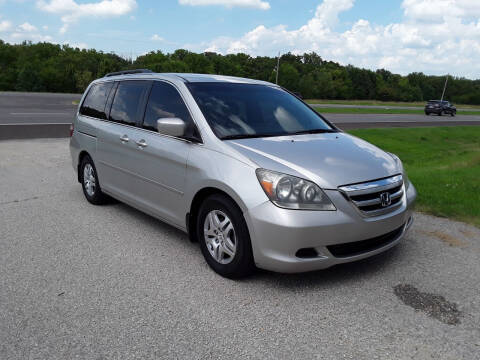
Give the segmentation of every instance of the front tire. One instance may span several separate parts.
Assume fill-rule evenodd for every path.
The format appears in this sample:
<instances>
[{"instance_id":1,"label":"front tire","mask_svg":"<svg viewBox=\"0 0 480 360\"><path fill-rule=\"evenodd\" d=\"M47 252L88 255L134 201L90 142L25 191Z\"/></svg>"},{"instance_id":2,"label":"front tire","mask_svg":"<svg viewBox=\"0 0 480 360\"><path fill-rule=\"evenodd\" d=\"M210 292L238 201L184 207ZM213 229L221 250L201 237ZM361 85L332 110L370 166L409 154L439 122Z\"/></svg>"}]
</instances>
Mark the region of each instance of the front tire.
<instances>
[{"instance_id":1,"label":"front tire","mask_svg":"<svg viewBox=\"0 0 480 360\"><path fill-rule=\"evenodd\" d=\"M252 274L255 269L250 238L247 226L241 210L231 199L224 195L218 194L214 194L205 199L200 208L196 223L196 231L202 253L206 261L213 270L224 277L234 279L241 278Z\"/></svg>"},{"instance_id":2,"label":"front tire","mask_svg":"<svg viewBox=\"0 0 480 360\"><path fill-rule=\"evenodd\" d=\"M100 205L104 204L108 202L108 196L102 192L98 178L97 172L94 164L92 159L88 155L83 158L79 169L80 173L80 178L84 195L89 202L95 205Z\"/></svg>"}]
</instances>

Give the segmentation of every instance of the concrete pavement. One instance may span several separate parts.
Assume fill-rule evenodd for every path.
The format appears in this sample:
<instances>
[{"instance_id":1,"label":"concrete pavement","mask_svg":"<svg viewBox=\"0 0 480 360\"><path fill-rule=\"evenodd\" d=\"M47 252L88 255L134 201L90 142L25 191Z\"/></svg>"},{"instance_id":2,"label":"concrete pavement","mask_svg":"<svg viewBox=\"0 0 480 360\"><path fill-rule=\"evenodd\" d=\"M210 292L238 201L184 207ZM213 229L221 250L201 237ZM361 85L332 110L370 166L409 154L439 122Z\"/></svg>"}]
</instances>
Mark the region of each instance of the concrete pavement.
<instances>
[{"instance_id":1,"label":"concrete pavement","mask_svg":"<svg viewBox=\"0 0 480 360\"><path fill-rule=\"evenodd\" d=\"M261 272L243 281L226 280L212 272L205 263L197 244L190 242L185 234L120 202L101 207L90 205L84 198L71 166L66 139L0 141L0 318L0 359L238 359L477 359L480 352L480 230L464 224L417 213L415 223L403 242L391 251L374 258L313 273L290 275Z\"/></svg>"}]
</instances>

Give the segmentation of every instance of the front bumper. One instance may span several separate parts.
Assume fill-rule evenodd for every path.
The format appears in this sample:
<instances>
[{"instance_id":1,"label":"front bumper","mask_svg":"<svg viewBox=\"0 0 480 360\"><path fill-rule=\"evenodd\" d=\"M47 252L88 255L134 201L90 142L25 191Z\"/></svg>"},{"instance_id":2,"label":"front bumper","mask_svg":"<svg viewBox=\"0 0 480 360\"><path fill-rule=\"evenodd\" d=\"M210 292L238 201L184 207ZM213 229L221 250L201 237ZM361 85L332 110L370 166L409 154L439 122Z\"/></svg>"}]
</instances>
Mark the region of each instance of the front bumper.
<instances>
[{"instance_id":1,"label":"front bumper","mask_svg":"<svg viewBox=\"0 0 480 360\"><path fill-rule=\"evenodd\" d=\"M268 201L246 212L245 216L250 232L255 262L258 267L268 270L285 273L304 272L327 268L337 264L359 260L378 254L398 244L413 222L412 213L417 194L414 187L411 183L408 190L404 193L401 206L391 213L376 217L363 217L351 202L347 201L337 190L329 190L325 191L338 209L334 211L307 211L282 209ZM352 253L351 255L334 256L328 246L339 244L352 243L377 238L388 233L393 233L392 238L376 247L371 247L364 251ZM300 257L300 249L307 249L306 253L314 255Z\"/></svg>"}]
</instances>

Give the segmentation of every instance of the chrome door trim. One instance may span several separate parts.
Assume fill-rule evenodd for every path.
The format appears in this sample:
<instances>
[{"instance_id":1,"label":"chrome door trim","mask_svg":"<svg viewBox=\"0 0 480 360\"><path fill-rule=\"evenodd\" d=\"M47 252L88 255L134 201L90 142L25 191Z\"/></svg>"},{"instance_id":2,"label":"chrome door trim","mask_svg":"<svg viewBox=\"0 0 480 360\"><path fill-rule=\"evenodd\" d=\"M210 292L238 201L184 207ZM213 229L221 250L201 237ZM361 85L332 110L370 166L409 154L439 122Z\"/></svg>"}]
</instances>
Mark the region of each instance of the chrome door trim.
<instances>
[{"instance_id":1,"label":"chrome door trim","mask_svg":"<svg viewBox=\"0 0 480 360\"><path fill-rule=\"evenodd\" d=\"M205 145L204 144L203 142L196 142L183 138L159 133L155 131L150 130L135 126L128 125L108 120L104 119L101 119L85 115L79 114L79 116L87 118L94 120L105 122L138 130L144 131L150 133L163 137L179 140L190 144L201 146Z\"/></svg>"}]
</instances>

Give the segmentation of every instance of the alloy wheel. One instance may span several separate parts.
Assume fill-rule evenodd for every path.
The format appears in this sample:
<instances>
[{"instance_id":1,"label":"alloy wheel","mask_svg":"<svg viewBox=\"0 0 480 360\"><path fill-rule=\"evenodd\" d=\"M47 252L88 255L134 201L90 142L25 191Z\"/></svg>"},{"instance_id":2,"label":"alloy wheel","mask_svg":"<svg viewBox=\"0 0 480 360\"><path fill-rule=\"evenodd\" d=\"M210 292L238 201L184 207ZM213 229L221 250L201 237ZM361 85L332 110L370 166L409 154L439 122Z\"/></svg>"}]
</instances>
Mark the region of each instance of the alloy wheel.
<instances>
[{"instance_id":1,"label":"alloy wheel","mask_svg":"<svg viewBox=\"0 0 480 360\"><path fill-rule=\"evenodd\" d=\"M228 216L223 212L219 210L212 210L207 215L204 222L204 239L209 253L218 263L227 264L231 262L235 257L237 241L234 227L232 222Z\"/></svg>"},{"instance_id":2,"label":"alloy wheel","mask_svg":"<svg viewBox=\"0 0 480 360\"><path fill-rule=\"evenodd\" d=\"M95 194L96 184L96 180L94 170L91 164L87 163L84 167L83 174L83 181L86 193L91 197Z\"/></svg>"}]
</instances>

